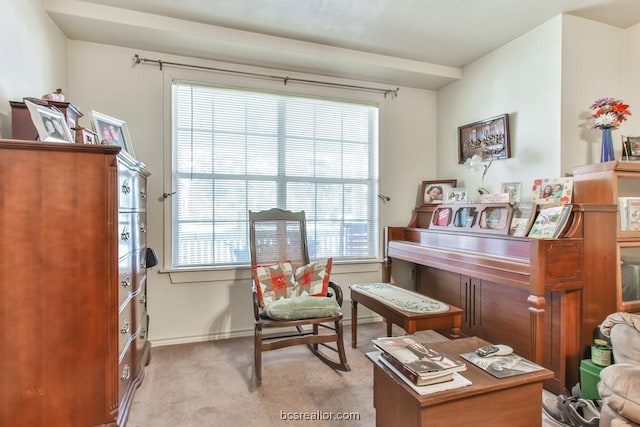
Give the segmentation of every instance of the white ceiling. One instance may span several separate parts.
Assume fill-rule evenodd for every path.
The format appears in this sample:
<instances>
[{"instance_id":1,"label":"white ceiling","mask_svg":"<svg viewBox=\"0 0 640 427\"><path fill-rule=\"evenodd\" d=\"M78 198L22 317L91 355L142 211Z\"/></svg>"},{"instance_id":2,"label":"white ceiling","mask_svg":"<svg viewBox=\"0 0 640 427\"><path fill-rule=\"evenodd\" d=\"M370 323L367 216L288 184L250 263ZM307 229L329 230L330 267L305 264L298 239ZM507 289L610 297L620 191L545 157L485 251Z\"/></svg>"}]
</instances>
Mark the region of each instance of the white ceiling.
<instances>
[{"instance_id":1,"label":"white ceiling","mask_svg":"<svg viewBox=\"0 0 640 427\"><path fill-rule=\"evenodd\" d=\"M568 13L625 29L640 22L640 0L178 0L43 0L44 8L68 38L178 55L332 76L352 78L394 85L436 89L460 77L462 67L561 13Z\"/></svg>"}]
</instances>

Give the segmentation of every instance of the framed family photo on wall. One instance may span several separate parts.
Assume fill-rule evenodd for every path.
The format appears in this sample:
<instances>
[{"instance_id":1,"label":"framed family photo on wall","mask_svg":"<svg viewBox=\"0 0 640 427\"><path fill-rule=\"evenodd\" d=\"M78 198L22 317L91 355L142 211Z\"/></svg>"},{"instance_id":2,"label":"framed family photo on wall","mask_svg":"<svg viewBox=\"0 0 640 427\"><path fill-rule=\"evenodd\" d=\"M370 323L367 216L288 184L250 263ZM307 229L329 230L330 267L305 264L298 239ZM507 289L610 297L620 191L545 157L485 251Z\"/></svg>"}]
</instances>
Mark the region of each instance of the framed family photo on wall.
<instances>
[{"instance_id":1,"label":"framed family photo on wall","mask_svg":"<svg viewBox=\"0 0 640 427\"><path fill-rule=\"evenodd\" d=\"M94 130L97 135L100 142L104 145L115 145L119 146L133 157L135 157L134 149L131 140L126 122L99 112L91 110L88 114L92 123Z\"/></svg>"},{"instance_id":2,"label":"framed family photo on wall","mask_svg":"<svg viewBox=\"0 0 640 427\"><path fill-rule=\"evenodd\" d=\"M423 206L433 204L440 204L444 202L444 197L447 192L456 187L457 183L457 179L451 179L447 180L442 180L422 181L420 193L420 206Z\"/></svg>"}]
</instances>

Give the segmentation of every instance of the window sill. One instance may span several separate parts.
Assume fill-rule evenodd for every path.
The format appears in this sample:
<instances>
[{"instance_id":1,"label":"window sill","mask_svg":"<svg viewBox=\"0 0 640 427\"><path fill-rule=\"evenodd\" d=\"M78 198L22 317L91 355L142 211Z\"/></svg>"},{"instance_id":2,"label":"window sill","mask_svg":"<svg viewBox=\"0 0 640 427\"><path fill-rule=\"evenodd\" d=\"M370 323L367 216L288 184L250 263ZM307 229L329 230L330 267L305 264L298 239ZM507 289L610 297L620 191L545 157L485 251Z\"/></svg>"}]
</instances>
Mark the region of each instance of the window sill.
<instances>
[{"instance_id":1,"label":"window sill","mask_svg":"<svg viewBox=\"0 0 640 427\"><path fill-rule=\"evenodd\" d=\"M172 284L198 283L205 282L225 282L251 279L251 272L249 266L235 266L231 267L227 267L192 269L163 269L159 270L159 274L168 274ZM332 275L374 272L378 271L383 260L368 260L364 261L350 261L334 262L332 268Z\"/></svg>"}]
</instances>

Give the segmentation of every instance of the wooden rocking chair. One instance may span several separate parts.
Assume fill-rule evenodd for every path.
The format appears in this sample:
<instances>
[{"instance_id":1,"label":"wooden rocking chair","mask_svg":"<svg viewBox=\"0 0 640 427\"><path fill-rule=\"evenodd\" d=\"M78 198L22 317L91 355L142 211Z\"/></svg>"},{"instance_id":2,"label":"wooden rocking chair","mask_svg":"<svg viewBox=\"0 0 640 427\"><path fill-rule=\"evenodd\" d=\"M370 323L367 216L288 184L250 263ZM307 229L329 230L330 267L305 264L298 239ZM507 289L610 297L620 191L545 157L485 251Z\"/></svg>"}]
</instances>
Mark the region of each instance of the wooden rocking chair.
<instances>
[{"instance_id":1,"label":"wooden rocking chair","mask_svg":"<svg viewBox=\"0 0 640 427\"><path fill-rule=\"evenodd\" d=\"M329 281L329 294L325 297L304 297L319 303L332 303L336 308L332 315L320 317L282 320L275 320L265 314L268 310L261 306L257 288L259 285L254 274L253 291L253 303L255 334L254 338L255 354L255 373L257 384L261 385L262 375L262 352L305 343L313 353L329 366L337 370L351 371L346 359L343 340L343 315L341 309L343 298L342 290L336 283ZM305 212L292 212L274 208L269 210L258 212L249 212L250 243L251 259L254 272L258 266L272 265L286 261L291 262L294 272L297 267L308 265L310 261L307 248ZM278 332L263 334L264 329L278 328ZM335 298L337 305L332 301L320 301L319 298ZM326 350L336 352L337 356L329 357Z\"/></svg>"}]
</instances>

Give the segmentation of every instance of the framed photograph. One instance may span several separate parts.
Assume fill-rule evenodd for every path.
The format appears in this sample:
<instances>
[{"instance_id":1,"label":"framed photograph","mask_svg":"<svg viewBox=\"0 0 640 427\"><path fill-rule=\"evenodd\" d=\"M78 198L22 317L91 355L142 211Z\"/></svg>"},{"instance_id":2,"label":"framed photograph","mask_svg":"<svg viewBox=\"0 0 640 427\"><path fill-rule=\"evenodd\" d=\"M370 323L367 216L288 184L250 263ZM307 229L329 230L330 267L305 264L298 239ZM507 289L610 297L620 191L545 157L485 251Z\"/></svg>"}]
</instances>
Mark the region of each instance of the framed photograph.
<instances>
[{"instance_id":1,"label":"framed photograph","mask_svg":"<svg viewBox=\"0 0 640 427\"><path fill-rule=\"evenodd\" d=\"M99 112L91 110L88 114L93 125L94 131L97 135L99 140L102 145L117 145L132 156L135 157L134 149L131 140L126 122Z\"/></svg>"},{"instance_id":2,"label":"framed photograph","mask_svg":"<svg viewBox=\"0 0 640 427\"><path fill-rule=\"evenodd\" d=\"M74 140L64 114L56 108L52 108L46 105L37 104L27 100L23 100L29 111L30 116L38 133L39 141L52 142L62 142L73 143Z\"/></svg>"},{"instance_id":3,"label":"framed photograph","mask_svg":"<svg viewBox=\"0 0 640 427\"><path fill-rule=\"evenodd\" d=\"M420 192L420 199L421 201L420 206L443 203L445 194L452 189L456 187L457 183L457 179L451 179L449 180L444 180L422 181Z\"/></svg>"},{"instance_id":4,"label":"framed photograph","mask_svg":"<svg viewBox=\"0 0 640 427\"><path fill-rule=\"evenodd\" d=\"M532 201L537 204L562 204L571 203L572 199L573 183L573 177L561 177L563 178L543 179L538 179L534 180L532 188Z\"/></svg>"},{"instance_id":5,"label":"framed photograph","mask_svg":"<svg viewBox=\"0 0 640 427\"><path fill-rule=\"evenodd\" d=\"M509 234L513 236L522 237L526 237L536 216L536 204L532 203L519 203L514 206L513 216L511 221Z\"/></svg>"},{"instance_id":6,"label":"framed photograph","mask_svg":"<svg viewBox=\"0 0 640 427\"><path fill-rule=\"evenodd\" d=\"M80 127L75 127L75 139L76 143L83 144L100 145L99 139L96 133L86 128Z\"/></svg>"},{"instance_id":7,"label":"framed photograph","mask_svg":"<svg viewBox=\"0 0 640 427\"><path fill-rule=\"evenodd\" d=\"M453 188L448 191L445 195L444 203L450 204L455 203L466 203L468 200L468 193L466 188Z\"/></svg>"},{"instance_id":8,"label":"framed photograph","mask_svg":"<svg viewBox=\"0 0 640 427\"><path fill-rule=\"evenodd\" d=\"M506 182L501 184L501 193L508 193L511 195L510 200L511 203L520 203L522 182Z\"/></svg>"},{"instance_id":9,"label":"framed photograph","mask_svg":"<svg viewBox=\"0 0 640 427\"><path fill-rule=\"evenodd\" d=\"M622 158L628 158L636 160L640 158L640 137L624 136L622 138L623 143L622 152Z\"/></svg>"},{"instance_id":10,"label":"framed photograph","mask_svg":"<svg viewBox=\"0 0 640 427\"><path fill-rule=\"evenodd\" d=\"M497 116L477 122L458 127L459 160L459 164L464 164L466 160L476 154L482 157L483 161L503 159L511 157L509 139L508 114Z\"/></svg>"}]
</instances>

